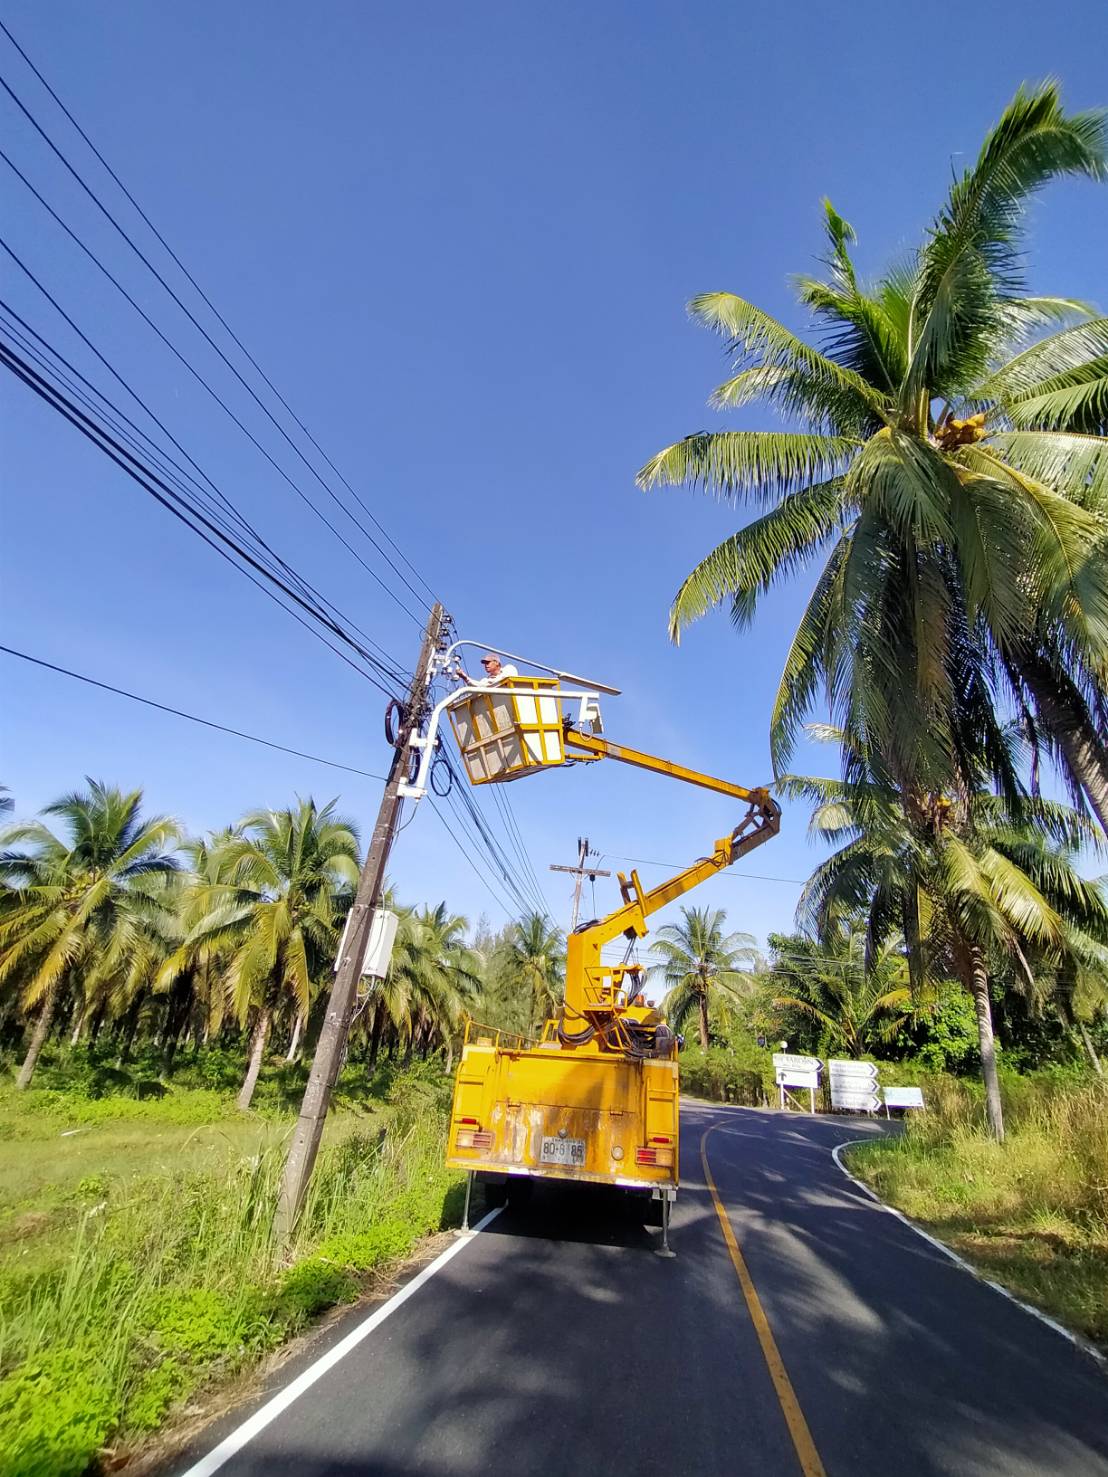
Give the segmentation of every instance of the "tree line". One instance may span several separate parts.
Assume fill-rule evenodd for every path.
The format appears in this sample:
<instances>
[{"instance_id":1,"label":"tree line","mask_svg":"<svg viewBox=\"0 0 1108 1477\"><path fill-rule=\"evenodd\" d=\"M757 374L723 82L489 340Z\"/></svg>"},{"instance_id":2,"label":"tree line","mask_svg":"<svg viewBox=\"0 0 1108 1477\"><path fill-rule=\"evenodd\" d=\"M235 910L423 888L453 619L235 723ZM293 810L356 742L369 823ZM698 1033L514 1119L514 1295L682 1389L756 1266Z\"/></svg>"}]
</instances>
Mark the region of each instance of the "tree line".
<instances>
[{"instance_id":1,"label":"tree line","mask_svg":"<svg viewBox=\"0 0 1108 1477\"><path fill-rule=\"evenodd\" d=\"M0 1044L18 1056L17 1085L27 1087L48 1041L88 1048L123 1067L138 1048L157 1051L162 1078L171 1078L178 1050L229 1047L242 1053L241 1109L249 1108L266 1057L294 1063L315 1040L360 863L357 829L330 804L304 800L284 810L258 810L203 838L187 837L174 820L143 815L142 794L93 782L45 807L42 818L9 826L0 835ZM700 1045L788 1041L793 1048L822 1054L916 1055L936 1066L958 1065L967 1054L969 1028L950 997L958 978L915 987L904 937L886 938L873 953L870 922L858 903L831 909L842 858L834 857L816 870L800 902L801 932L770 936L767 958L749 933L730 931L723 909L684 907L677 921L660 927L646 957L654 994L675 1030L693 1032ZM401 920L387 978L366 982L351 1028L350 1056L372 1071L382 1055L405 1063L437 1053L450 1068L468 1017L529 1037L561 1007L566 940L549 918L534 912L493 931L483 918L474 929L444 903L407 908L388 895ZM1038 823L1013 832L991 831L998 857L1014 856L1070 912L1067 895L1085 900L1084 924L1068 923L1065 950L1041 948L1028 939L991 978L992 1001L1011 1042L1014 1032L1033 1055L1059 1051L1046 1020L1100 1072L1096 1041L1108 1040L1108 900L1099 885L1081 880L1069 853L1085 833L1065 807L1044 807ZM841 824L843 796L822 786L813 825ZM890 802L886 817L896 836L902 812ZM933 1043L954 1031L946 1055ZM1063 831L1050 842L1047 822Z\"/></svg>"},{"instance_id":2,"label":"tree line","mask_svg":"<svg viewBox=\"0 0 1108 1477\"><path fill-rule=\"evenodd\" d=\"M188 837L170 817L143 815L143 794L92 781L45 807L41 818L7 826L0 836L0 1042L21 1054L16 1084L28 1087L47 1041L108 1045L122 1065L140 1041L160 1048L162 1074L170 1075L182 1042L199 1049L234 1042L242 1048L244 1065L238 1105L249 1108L264 1060L276 1047L288 1062L297 1060L317 1029L343 927L359 874L359 837L353 821L309 798L282 810L251 810L232 825L202 838ZM445 905L408 907L387 895L400 918L391 969L359 999L349 1050L372 1068L381 1053L407 1060L441 1050L450 1062L467 1015L487 1013L520 1032L531 1031L560 1000L564 947L556 927L536 914L495 933L482 927L470 943L468 921Z\"/></svg>"}]
</instances>

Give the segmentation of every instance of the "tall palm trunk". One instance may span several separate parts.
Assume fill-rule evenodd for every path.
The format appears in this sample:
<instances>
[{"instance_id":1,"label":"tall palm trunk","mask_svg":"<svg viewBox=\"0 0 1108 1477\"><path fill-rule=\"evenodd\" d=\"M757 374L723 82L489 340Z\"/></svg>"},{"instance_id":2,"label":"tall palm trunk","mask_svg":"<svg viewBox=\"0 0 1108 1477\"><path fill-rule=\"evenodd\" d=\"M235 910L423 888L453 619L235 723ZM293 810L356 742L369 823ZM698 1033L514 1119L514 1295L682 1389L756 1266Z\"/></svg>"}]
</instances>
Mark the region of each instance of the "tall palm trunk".
<instances>
[{"instance_id":1,"label":"tall palm trunk","mask_svg":"<svg viewBox=\"0 0 1108 1477\"><path fill-rule=\"evenodd\" d=\"M190 970L174 983L167 1002L162 1044L163 1075L168 1076L172 1074L175 1057L182 1037L191 1016L195 1000L194 976Z\"/></svg>"},{"instance_id":2,"label":"tall palm trunk","mask_svg":"<svg viewBox=\"0 0 1108 1477\"><path fill-rule=\"evenodd\" d=\"M1041 721L1059 747L1068 768L1081 787L1104 832L1108 837L1108 749L1098 741L1086 706L1078 690L1061 687L1044 665L1031 661L1021 663L1021 672L1033 697Z\"/></svg>"},{"instance_id":3,"label":"tall palm trunk","mask_svg":"<svg viewBox=\"0 0 1108 1477\"><path fill-rule=\"evenodd\" d=\"M124 1024L123 1040L117 1063L122 1068L129 1060L145 997L145 990L141 990L136 996L127 1013Z\"/></svg>"},{"instance_id":4,"label":"tall palm trunk","mask_svg":"<svg viewBox=\"0 0 1108 1477\"><path fill-rule=\"evenodd\" d=\"M26 1089L31 1081L43 1046L48 1036L54 1016L59 990L55 984L45 995L31 1038L27 1052L19 1072L16 1085L19 1090Z\"/></svg>"},{"instance_id":5,"label":"tall palm trunk","mask_svg":"<svg viewBox=\"0 0 1108 1477\"><path fill-rule=\"evenodd\" d=\"M1079 1035L1090 1063L1097 1076L1104 1077L1104 1070L1102 1064L1096 1052L1084 1021L1078 1021L1077 1026Z\"/></svg>"},{"instance_id":6,"label":"tall palm trunk","mask_svg":"<svg viewBox=\"0 0 1108 1477\"><path fill-rule=\"evenodd\" d=\"M299 1054L299 1048L300 1038L303 1026L303 1013L298 1011L286 1056L286 1062L290 1063L294 1062Z\"/></svg>"},{"instance_id":7,"label":"tall palm trunk","mask_svg":"<svg viewBox=\"0 0 1108 1477\"><path fill-rule=\"evenodd\" d=\"M268 1038L271 1019L270 1007L266 1004L259 1012L251 1042L249 1062L245 1078L237 1100L237 1106L242 1112L249 1109L260 1071Z\"/></svg>"},{"instance_id":8,"label":"tall palm trunk","mask_svg":"<svg viewBox=\"0 0 1108 1477\"><path fill-rule=\"evenodd\" d=\"M989 990L989 981L984 956L978 948L971 946L968 956L970 978L967 982L974 1001L978 1030L979 1045L986 1096L986 1106L989 1130L999 1143L1004 1141L1003 1112L1000 1093Z\"/></svg>"},{"instance_id":9,"label":"tall palm trunk","mask_svg":"<svg viewBox=\"0 0 1108 1477\"><path fill-rule=\"evenodd\" d=\"M370 1043L368 1063L371 1068L376 1068L385 1024L385 1014L383 1006L379 1003L375 1008Z\"/></svg>"},{"instance_id":10,"label":"tall palm trunk","mask_svg":"<svg viewBox=\"0 0 1108 1477\"><path fill-rule=\"evenodd\" d=\"M702 1048L707 1049L709 1045L709 1022L707 989L702 987L697 996L700 1044Z\"/></svg>"}]
</instances>

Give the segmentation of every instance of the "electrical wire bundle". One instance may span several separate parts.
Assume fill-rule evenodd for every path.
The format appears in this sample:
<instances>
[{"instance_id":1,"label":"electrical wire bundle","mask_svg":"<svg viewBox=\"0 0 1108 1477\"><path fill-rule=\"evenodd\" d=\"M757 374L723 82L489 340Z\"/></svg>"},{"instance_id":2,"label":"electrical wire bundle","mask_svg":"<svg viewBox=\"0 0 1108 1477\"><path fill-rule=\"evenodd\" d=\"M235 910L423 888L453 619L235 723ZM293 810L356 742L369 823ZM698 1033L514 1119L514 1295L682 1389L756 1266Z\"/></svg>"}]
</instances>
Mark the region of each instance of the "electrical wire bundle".
<instances>
[{"instance_id":1,"label":"electrical wire bundle","mask_svg":"<svg viewBox=\"0 0 1108 1477\"><path fill-rule=\"evenodd\" d=\"M324 449L49 82L1 20L0 31L117 193L119 203L109 204L14 83L0 75L0 87L22 121L64 172L64 185L91 207L129 260L136 260L186 322L171 327L157 309L143 305L67 216L72 205L57 205L4 148L0 158L36 205L139 320L263 461L268 471L301 503L400 612L422 630L436 592ZM389 700L405 699L411 671L311 581L265 535L171 429L10 241L0 237L2 248L44 313L63 326L87 360L82 368L54 342L43 322L34 323L10 301L0 298L0 363L33 394L63 418L159 505ZM534 911L549 919L543 894L507 797L494 795L496 817L482 811L450 765L450 791L436 813L494 900L511 916ZM323 758L137 694L6 646L5 653L195 722L290 753L371 777L370 772ZM231 378L232 394L247 396L246 410L264 419L263 433L255 435L228 395L215 388L180 335L197 336ZM129 230L120 217L127 208L141 225ZM151 243L144 248L135 237L143 230ZM161 252L167 261L164 271L153 259ZM456 832L443 810L450 809Z\"/></svg>"}]
</instances>

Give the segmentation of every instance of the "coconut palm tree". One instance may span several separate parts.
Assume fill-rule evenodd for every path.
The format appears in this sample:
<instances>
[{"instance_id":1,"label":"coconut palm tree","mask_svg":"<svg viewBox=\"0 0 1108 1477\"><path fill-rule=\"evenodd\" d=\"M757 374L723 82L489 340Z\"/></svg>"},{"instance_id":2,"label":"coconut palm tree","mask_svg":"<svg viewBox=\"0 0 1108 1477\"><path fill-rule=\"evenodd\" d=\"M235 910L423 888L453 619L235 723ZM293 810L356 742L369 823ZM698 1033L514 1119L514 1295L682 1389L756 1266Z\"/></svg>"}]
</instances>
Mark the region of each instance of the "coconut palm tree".
<instances>
[{"instance_id":1,"label":"coconut palm tree","mask_svg":"<svg viewBox=\"0 0 1108 1477\"><path fill-rule=\"evenodd\" d=\"M528 1034L533 1035L542 1022L556 1012L561 1003L564 989L565 949L563 936L547 915L533 912L525 915L512 926L503 954L505 972L519 996L527 1002Z\"/></svg>"},{"instance_id":2,"label":"coconut palm tree","mask_svg":"<svg viewBox=\"0 0 1108 1477\"><path fill-rule=\"evenodd\" d=\"M219 879L198 888L199 918L184 941L180 958L201 957L206 949L227 953L226 990L233 1011L243 1025L254 1015L247 1070L237 1104L244 1111L250 1106L275 1014L287 1002L306 1015L313 981L337 948L340 926L358 879L358 842L354 824L334 813L335 801L320 809L310 797L291 809L247 813L215 851L212 861Z\"/></svg>"},{"instance_id":3,"label":"coconut palm tree","mask_svg":"<svg viewBox=\"0 0 1108 1477\"><path fill-rule=\"evenodd\" d=\"M692 299L691 315L727 340L733 371L711 398L716 407L730 411L759 401L789 418L790 430L701 431L661 450L638 473L640 486L699 485L735 503L763 511L705 558L680 586L669 616L673 640L708 609L728 600L737 626L749 625L765 592L814 562L818 579L789 649L771 716L771 747L776 773L788 766L801 725L822 689L837 723L904 794L945 791L957 782L966 752L991 755L997 780L1015 790L994 707L997 681L1010 690L1108 835L1108 752L1103 742L1108 660L1108 318L1066 298L1027 296L1021 274L1024 206L1043 185L1061 176L1108 179L1105 113L1064 113L1055 83L1018 92L987 137L975 166L959 177L915 256L868 286L859 279L850 250L856 234L827 201L828 277L796 280L818 347L733 293L711 292Z\"/></svg>"},{"instance_id":4,"label":"coconut palm tree","mask_svg":"<svg viewBox=\"0 0 1108 1477\"><path fill-rule=\"evenodd\" d=\"M424 1054L439 1040L450 1043L479 987L478 963L464 942L469 923L463 916L450 914L444 902L435 907L403 912L390 973L393 1000L403 999L409 1059L417 1043Z\"/></svg>"},{"instance_id":5,"label":"coconut palm tree","mask_svg":"<svg viewBox=\"0 0 1108 1477\"><path fill-rule=\"evenodd\" d=\"M681 923L665 925L658 929L651 951L656 960L649 972L664 979L667 989L660 1008L677 1031L681 1029L688 1015L695 1009L698 1017L700 1046L708 1048L710 1004L713 995L736 998L749 983L749 971L759 968L762 962L753 935L741 932L724 933L726 910L684 907Z\"/></svg>"},{"instance_id":6,"label":"coconut palm tree","mask_svg":"<svg viewBox=\"0 0 1108 1477\"><path fill-rule=\"evenodd\" d=\"M15 891L0 920L0 982L17 982L24 1011L38 1011L28 1049L16 1081L21 1089L29 1085L61 999L79 978L87 994L126 982L147 966L151 933L168 907L165 882L179 867L173 848L180 832L175 822L165 817L143 818L141 789L127 793L88 778L86 791L68 794L45 808L43 815L60 818L67 834L61 837L40 821L10 826L0 837L0 877Z\"/></svg>"},{"instance_id":7,"label":"coconut palm tree","mask_svg":"<svg viewBox=\"0 0 1108 1477\"><path fill-rule=\"evenodd\" d=\"M194 937L198 924L204 920L211 907L210 887L225 881L221 874L221 856L235 833L230 827L201 837L186 837L179 848L186 864L178 878L178 902L169 946L156 974L154 989L167 996L163 1034L163 1070L171 1074L178 1041L194 1011L199 1011L204 1039L221 1029L226 1003L221 980L228 961L226 947L222 951L208 939Z\"/></svg>"},{"instance_id":8,"label":"coconut palm tree","mask_svg":"<svg viewBox=\"0 0 1108 1477\"><path fill-rule=\"evenodd\" d=\"M867 961L866 936L863 928L847 925L822 942L806 936L771 936L770 943L774 951L769 982L774 1007L795 1010L812 1020L830 1047L856 1059L892 1039L919 1007L910 987L908 965L899 936L882 943L871 963Z\"/></svg>"},{"instance_id":9,"label":"coconut palm tree","mask_svg":"<svg viewBox=\"0 0 1108 1477\"><path fill-rule=\"evenodd\" d=\"M972 997L975 1009L990 1131L1000 1140L1004 1133L989 988L995 977L1015 973L1033 990L1035 983L1029 959L1037 951L1046 958L1065 959L1079 949L1091 957L1108 939L1108 893L1102 883L1084 879L1077 868L1083 847L1098 848L1097 832L1076 810L1037 797L1015 802L981 790L956 797L934 796L927 815L905 805L901 794L871 780L844 781L790 777L780 785L784 793L816 802L811 830L840 848L812 874L802 894L797 915L801 927L825 938L859 915L865 917L870 968L888 941L902 935L907 945L910 972L916 989L950 978L959 980Z\"/></svg>"}]
</instances>

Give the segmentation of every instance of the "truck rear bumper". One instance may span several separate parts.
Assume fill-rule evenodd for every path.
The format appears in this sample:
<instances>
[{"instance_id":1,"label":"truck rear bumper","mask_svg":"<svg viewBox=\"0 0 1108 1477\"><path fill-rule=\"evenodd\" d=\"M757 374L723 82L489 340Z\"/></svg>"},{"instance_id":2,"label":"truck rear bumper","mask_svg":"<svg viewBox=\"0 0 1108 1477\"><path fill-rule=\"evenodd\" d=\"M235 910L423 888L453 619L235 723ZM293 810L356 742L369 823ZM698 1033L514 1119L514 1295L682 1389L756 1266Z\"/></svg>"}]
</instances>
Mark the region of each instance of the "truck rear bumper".
<instances>
[{"instance_id":1,"label":"truck rear bumper","mask_svg":"<svg viewBox=\"0 0 1108 1477\"><path fill-rule=\"evenodd\" d=\"M677 1185L655 1179L642 1179L629 1176L615 1176L561 1167L533 1167L499 1164L450 1156L447 1160L448 1167L476 1172L479 1176L497 1179L516 1178L527 1178L568 1183L585 1183L651 1192L656 1191L663 1192L670 1200L676 1196Z\"/></svg>"}]
</instances>

